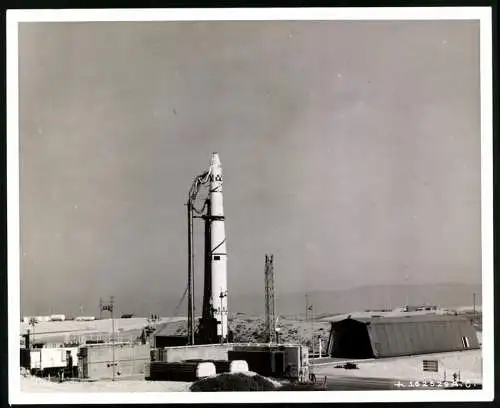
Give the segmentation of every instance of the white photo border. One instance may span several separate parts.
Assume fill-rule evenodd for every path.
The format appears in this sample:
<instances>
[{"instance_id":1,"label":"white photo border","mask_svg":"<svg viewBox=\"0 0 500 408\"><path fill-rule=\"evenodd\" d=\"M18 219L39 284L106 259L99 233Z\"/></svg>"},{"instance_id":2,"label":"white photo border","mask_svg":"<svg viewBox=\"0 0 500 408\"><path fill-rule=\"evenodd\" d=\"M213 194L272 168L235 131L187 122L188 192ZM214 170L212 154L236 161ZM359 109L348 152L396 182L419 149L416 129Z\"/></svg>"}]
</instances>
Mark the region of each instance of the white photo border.
<instances>
[{"instance_id":1,"label":"white photo border","mask_svg":"<svg viewBox=\"0 0 500 408\"><path fill-rule=\"evenodd\" d=\"M493 314L494 306L493 283L493 156L492 151L493 125L492 70L492 9L488 7L436 7L426 8L414 7L380 8L293 8L185 9L122 9L26 10L7 10L6 25L7 45L7 154L8 274L9 374L9 404L57 404L77 402L82 404L103 403L138 404L153 403L215 403L338 402L397 402L488 401L492 401L494 396L494 325ZM481 184L483 339L483 386L482 390L380 391L264 392L191 393L178 392L112 393L23 393L20 386L19 335L20 307L20 219L19 194L19 137L18 24L24 22L76 22L89 21L98 22L141 21L210 21L312 20L480 20L481 117Z\"/></svg>"}]
</instances>

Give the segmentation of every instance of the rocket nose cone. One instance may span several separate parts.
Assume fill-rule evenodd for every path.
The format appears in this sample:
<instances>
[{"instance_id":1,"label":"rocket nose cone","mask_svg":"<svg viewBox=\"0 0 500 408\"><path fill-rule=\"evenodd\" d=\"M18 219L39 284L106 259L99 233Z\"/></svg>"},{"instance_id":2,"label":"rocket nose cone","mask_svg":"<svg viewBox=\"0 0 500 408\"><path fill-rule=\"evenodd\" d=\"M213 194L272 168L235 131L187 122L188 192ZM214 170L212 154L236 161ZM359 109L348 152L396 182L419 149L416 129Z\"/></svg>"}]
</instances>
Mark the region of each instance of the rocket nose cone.
<instances>
[{"instance_id":1,"label":"rocket nose cone","mask_svg":"<svg viewBox=\"0 0 500 408\"><path fill-rule=\"evenodd\" d=\"M212 155L211 162L211 166L220 166L221 164L218 153L214 152Z\"/></svg>"}]
</instances>

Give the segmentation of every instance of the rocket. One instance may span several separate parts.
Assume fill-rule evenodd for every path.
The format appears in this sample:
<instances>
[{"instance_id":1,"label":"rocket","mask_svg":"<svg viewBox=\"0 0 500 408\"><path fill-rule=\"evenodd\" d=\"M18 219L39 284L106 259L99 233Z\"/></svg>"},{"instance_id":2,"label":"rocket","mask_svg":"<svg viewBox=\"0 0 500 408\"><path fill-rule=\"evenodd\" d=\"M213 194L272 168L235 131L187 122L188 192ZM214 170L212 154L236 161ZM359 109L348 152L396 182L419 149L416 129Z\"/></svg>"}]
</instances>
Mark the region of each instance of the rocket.
<instances>
[{"instance_id":1,"label":"rocket","mask_svg":"<svg viewBox=\"0 0 500 408\"><path fill-rule=\"evenodd\" d=\"M211 292L210 301L212 308L213 317L217 322L217 335L221 341L227 340L228 332L228 301L227 278L227 259L226 246L225 223L223 204L223 178L221 164L218 153L213 153L212 155L209 173L209 196L210 204L208 208L210 223L210 254L211 284Z\"/></svg>"},{"instance_id":2,"label":"rocket","mask_svg":"<svg viewBox=\"0 0 500 408\"><path fill-rule=\"evenodd\" d=\"M188 299L188 336L192 345L196 341L202 344L211 344L230 340L230 334L228 330L228 301L227 278L227 261L225 227L225 221L223 205L223 178L220 160L218 153L213 153L208 171L195 178L189 194L188 207L188 221L189 273L188 286L190 295ZM192 211L204 215L199 216L205 221L204 275L202 316L199 322L198 330L195 341L193 322L194 315L193 288L192 281L193 273L192 222ZM193 204L199 190L202 185L209 187L208 196L202 209L196 209Z\"/></svg>"}]
</instances>

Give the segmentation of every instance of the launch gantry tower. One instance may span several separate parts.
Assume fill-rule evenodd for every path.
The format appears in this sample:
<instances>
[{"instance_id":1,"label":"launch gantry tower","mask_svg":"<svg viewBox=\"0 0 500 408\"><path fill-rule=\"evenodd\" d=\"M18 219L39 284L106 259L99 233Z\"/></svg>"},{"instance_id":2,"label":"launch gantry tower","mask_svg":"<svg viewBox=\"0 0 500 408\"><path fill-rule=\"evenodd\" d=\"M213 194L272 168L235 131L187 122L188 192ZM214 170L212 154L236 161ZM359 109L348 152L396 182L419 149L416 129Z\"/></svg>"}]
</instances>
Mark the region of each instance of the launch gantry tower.
<instances>
[{"instance_id":1,"label":"launch gantry tower","mask_svg":"<svg viewBox=\"0 0 500 408\"><path fill-rule=\"evenodd\" d=\"M266 327L267 341L271 343L275 343L277 339L276 338L276 322L275 309L274 276L274 272L273 255L267 255L266 253L265 258L265 321Z\"/></svg>"}]
</instances>

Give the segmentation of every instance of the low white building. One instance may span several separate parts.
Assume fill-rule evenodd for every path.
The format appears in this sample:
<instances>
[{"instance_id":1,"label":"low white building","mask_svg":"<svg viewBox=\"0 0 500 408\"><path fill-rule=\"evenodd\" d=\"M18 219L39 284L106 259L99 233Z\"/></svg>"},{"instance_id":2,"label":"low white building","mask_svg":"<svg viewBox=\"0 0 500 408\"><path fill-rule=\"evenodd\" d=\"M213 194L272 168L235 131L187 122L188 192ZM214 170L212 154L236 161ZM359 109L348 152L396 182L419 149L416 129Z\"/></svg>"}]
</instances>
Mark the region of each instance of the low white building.
<instances>
[{"instance_id":1,"label":"low white building","mask_svg":"<svg viewBox=\"0 0 500 408\"><path fill-rule=\"evenodd\" d=\"M95 316L79 316L74 319L76 321L93 321L95 320Z\"/></svg>"},{"instance_id":2,"label":"low white building","mask_svg":"<svg viewBox=\"0 0 500 408\"><path fill-rule=\"evenodd\" d=\"M44 371L49 370L60 369L66 367L67 363L66 357L67 351L70 351L73 359L73 368L78 365L78 347L43 347L45 348L33 349L30 351L31 369L34 370Z\"/></svg>"},{"instance_id":3,"label":"low white building","mask_svg":"<svg viewBox=\"0 0 500 408\"><path fill-rule=\"evenodd\" d=\"M53 314L50 316L50 320L53 321L65 321L66 319L65 315L63 314Z\"/></svg>"}]
</instances>

